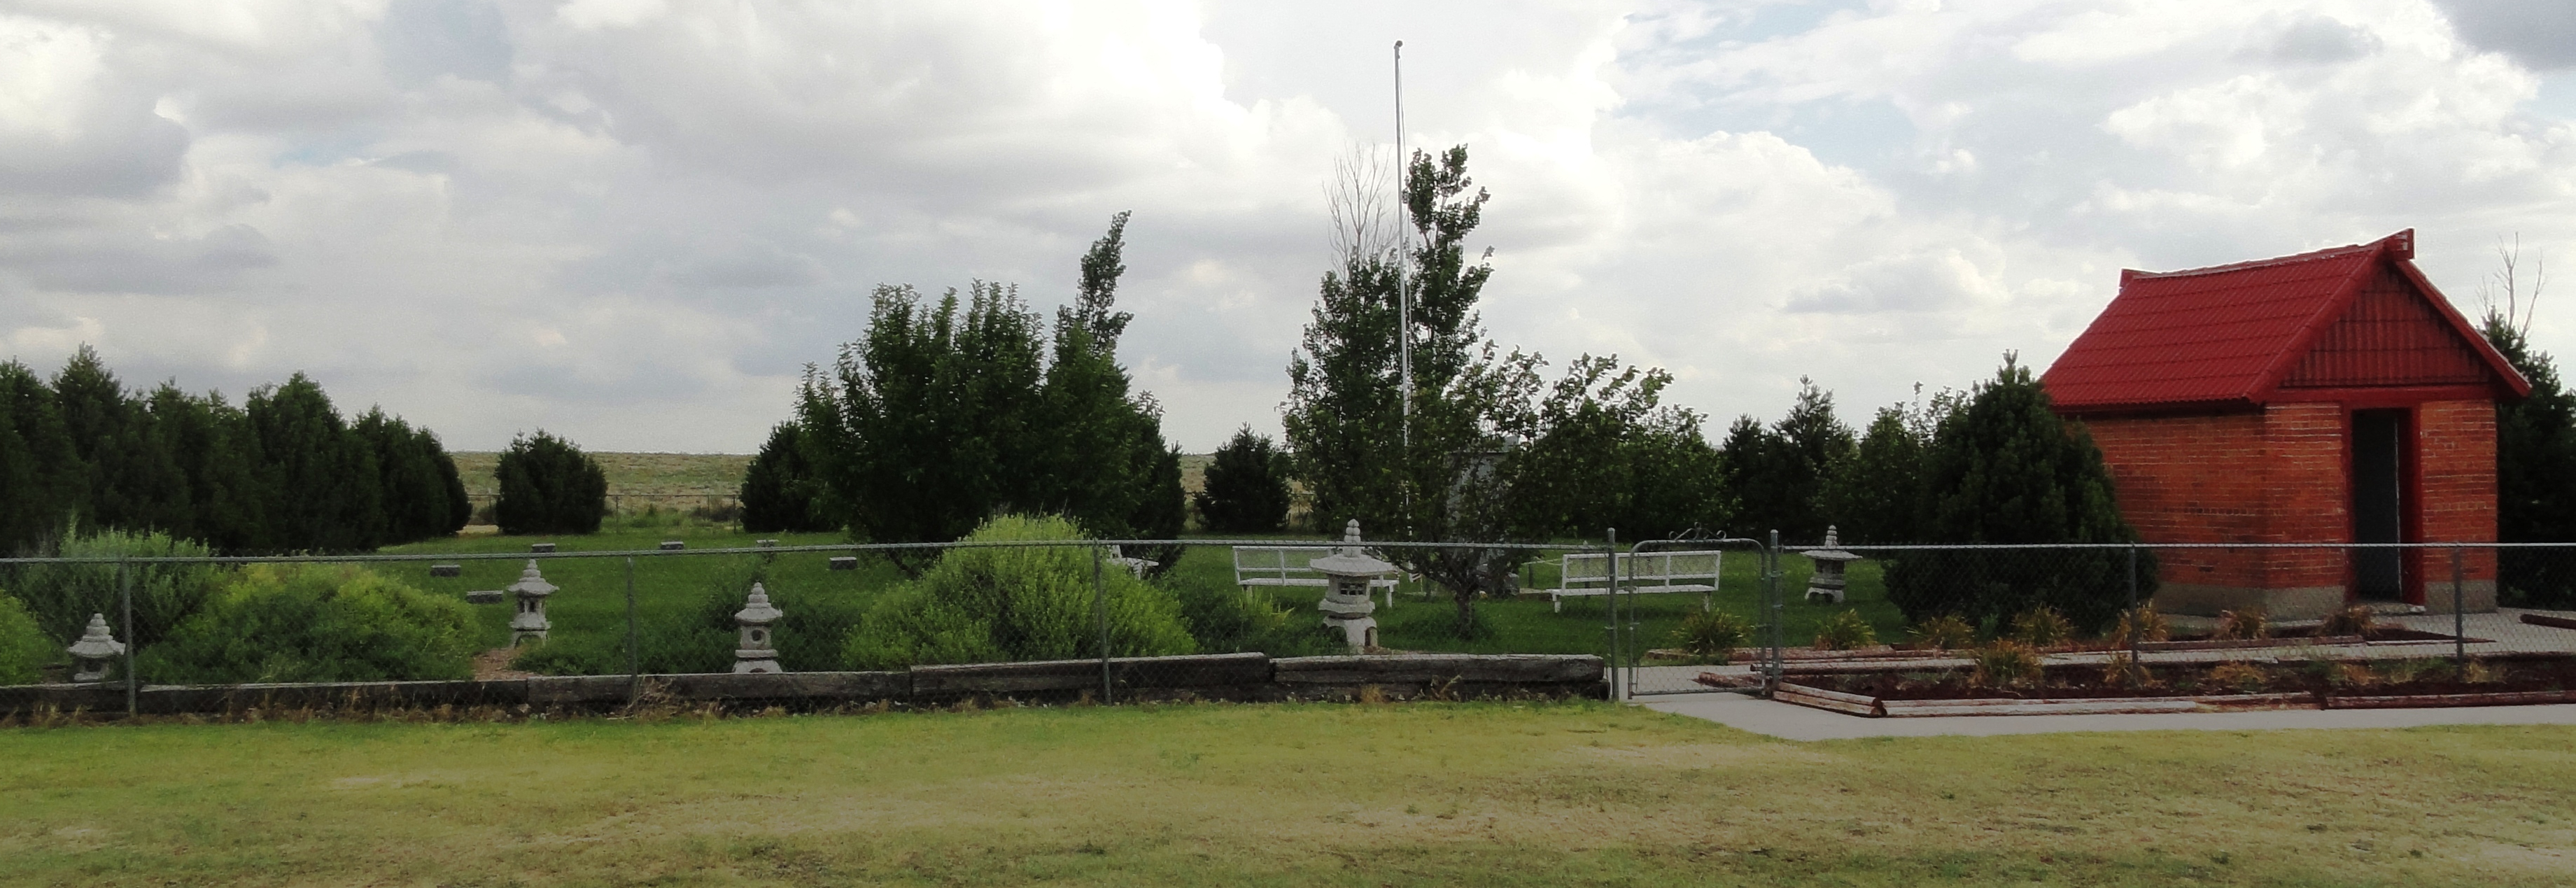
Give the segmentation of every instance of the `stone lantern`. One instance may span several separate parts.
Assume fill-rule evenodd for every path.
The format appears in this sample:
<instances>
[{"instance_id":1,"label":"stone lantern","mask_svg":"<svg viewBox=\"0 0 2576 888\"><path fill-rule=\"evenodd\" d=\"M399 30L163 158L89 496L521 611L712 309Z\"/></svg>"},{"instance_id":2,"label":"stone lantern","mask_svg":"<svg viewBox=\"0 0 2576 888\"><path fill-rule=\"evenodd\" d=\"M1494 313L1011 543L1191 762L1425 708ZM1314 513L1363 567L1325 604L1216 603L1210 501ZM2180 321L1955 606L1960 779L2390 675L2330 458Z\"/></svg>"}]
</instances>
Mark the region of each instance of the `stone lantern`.
<instances>
[{"instance_id":1,"label":"stone lantern","mask_svg":"<svg viewBox=\"0 0 2576 888\"><path fill-rule=\"evenodd\" d=\"M65 650L76 660L72 681L82 683L103 681L110 668L110 661L124 653L126 644L114 640L102 614L95 613L86 628L84 636Z\"/></svg>"},{"instance_id":2,"label":"stone lantern","mask_svg":"<svg viewBox=\"0 0 2576 888\"><path fill-rule=\"evenodd\" d=\"M1372 615L1376 605L1370 595L1375 578L1397 571L1394 565L1369 555L1362 549L1359 522L1352 519L1347 526L1343 543L1329 555L1313 559L1309 566L1326 576L1328 592L1317 607L1323 614L1324 625L1340 629L1351 648L1358 653L1377 646L1377 624Z\"/></svg>"},{"instance_id":3,"label":"stone lantern","mask_svg":"<svg viewBox=\"0 0 2576 888\"><path fill-rule=\"evenodd\" d=\"M1807 601L1825 599L1838 604L1845 602L1847 581L1845 575L1846 564L1864 557L1839 548L1838 529L1830 524L1822 548L1798 553L1814 561L1814 566L1805 595Z\"/></svg>"},{"instance_id":4,"label":"stone lantern","mask_svg":"<svg viewBox=\"0 0 2576 888\"><path fill-rule=\"evenodd\" d=\"M550 624L545 614L545 600L559 588L544 580L536 561L532 559L527 564L520 579L505 590L515 596L517 608L510 625L512 631L511 646L515 647L531 639L541 644L546 640Z\"/></svg>"},{"instance_id":5,"label":"stone lantern","mask_svg":"<svg viewBox=\"0 0 2576 888\"><path fill-rule=\"evenodd\" d=\"M751 589L746 606L734 615L740 631L733 672L737 674L777 674L785 671L778 661L770 625L784 616L782 611L772 605L762 585L756 582Z\"/></svg>"}]
</instances>

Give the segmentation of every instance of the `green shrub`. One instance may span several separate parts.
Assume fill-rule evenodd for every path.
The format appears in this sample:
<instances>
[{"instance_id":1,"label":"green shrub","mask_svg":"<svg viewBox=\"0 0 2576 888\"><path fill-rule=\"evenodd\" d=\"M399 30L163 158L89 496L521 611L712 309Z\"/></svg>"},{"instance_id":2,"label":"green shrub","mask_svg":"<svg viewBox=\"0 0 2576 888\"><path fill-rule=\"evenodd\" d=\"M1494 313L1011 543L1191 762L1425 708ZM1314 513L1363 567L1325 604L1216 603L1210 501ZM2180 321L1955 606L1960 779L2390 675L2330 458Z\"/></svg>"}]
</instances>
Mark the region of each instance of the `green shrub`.
<instances>
[{"instance_id":1,"label":"green shrub","mask_svg":"<svg viewBox=\"0 0 2576 888\"><path fill-rule=\"evenodd\" d=\"M1917 649L1954 650L1974 647L1976 640L1976 629L1959 616L1946 614L1918 622L1907 631Z\"/></svg>"},{"instance_id":2,"label":"green shrub","mask_svg":"<svg viewBox=\"0 0 2576 888\"><path fill-rule=\"evenodd\" d=\"M1262 652L1275 657L1306 656L1345 653L1347 649L1340 633L1322 625L1316 614L1283 608L1267 594L1238 587L1203 584L1175 585L1171 591L1181 606L1181 614L1200 653Z\"/></svg>"},{"instance_id":3,"label":"green shrub","mask_svg":"<svg viewBox=\"0 0 2576 888\"><path fill-rule=\"evenodd\" d=\"M1852 650L1876 645L1878 641L1873 627L1854 610L1846 610L1829 617L1819 623L1812 647L1820 650Z\"/></svg>"},{"instance_id":4,"label":"green shrub","mask_svg":"<svg viewBox=\"0 0 2576 888\"><path fill-rule=\"evenodd\" d=\"M199 610L223 575L221 568L203 564L133 563L126 565L133 594L133 638L124 637L118 564L110 563L84 564L22 564L11 570L9 587L31 613L44 634L63 646L79 638L93 614L105 614L121 640L149 647L160 642L174 627ZM45 555L72 558L159 557L203 557L212 553L204 545L163 534L106 530L74 536L39 551Z\"/></svg>"},{"instance_id":5,"label":"green shrub","mask_svg":"<svg viewBox=\"0 0 2576 888\"><path fill-rule=\"evenodd\" d=\"M495 520L504 534L585 534L597 532L606 511L606 482L603 468L575 444L540 430L534 436L515 438L497 461L495 474L500 492L495 505Z\"/></svg>"},{"instance_id":6,"label":"green shrub","mask_svg":"<svg viewBox=\"0 0 2576 888\"><path fill-rule=\"evenodd\" d=\"M0 593L0 685L32 684L40 680L42 667L55 661L63 655L61 648L42 632L34 618L16 598Z\"/></svg>"},{"instance_id":7,"label":"green shrub","mask_svg":"<svg viewBox=\"0 0 2576 888\"><path fill-rule=\"evenodd\" d=\"M1727 662L1734 650L1744 644L1750 635L1751 626L1749 622L1727 611L1705 611L1687 614L1673 634L1673 640L1682 651L1693 658L1720 664Z\"/></svg>"},{"instance_id":8,"label":"green shrub","mask_svg":"<svg viewBox=\"0 0 2576 888\"><path fill-rule=\"evenodd\" d=\"M180 623L162 644L143 650L137 668L152 680L211 683L460 679L470 677L473 636L470 611L462 601L433 596L353 565L248 565L225 581L197 614Z\"/></svg>"},{"instance_id":9,"label":"green shrub","mask_svg":"<svg viewBox=\"0 0 2576 888\"><path fill-rule=\"evenodd\" d=\"M1094 605L1092 555L1080 547L977 547L948 550L917 580L898 587L878 600L848 637L847 662L859 669L893 669L918 664L992 662L1099 657L1101 641ZM1103 573L1111 656L1147 656L1191 653L1197 649L1173 595L1120 570ZM1082 538L1074 525L1062 518L995 517L966 539L970 542L1071 540Z\"/></svg>"}]
</instances>

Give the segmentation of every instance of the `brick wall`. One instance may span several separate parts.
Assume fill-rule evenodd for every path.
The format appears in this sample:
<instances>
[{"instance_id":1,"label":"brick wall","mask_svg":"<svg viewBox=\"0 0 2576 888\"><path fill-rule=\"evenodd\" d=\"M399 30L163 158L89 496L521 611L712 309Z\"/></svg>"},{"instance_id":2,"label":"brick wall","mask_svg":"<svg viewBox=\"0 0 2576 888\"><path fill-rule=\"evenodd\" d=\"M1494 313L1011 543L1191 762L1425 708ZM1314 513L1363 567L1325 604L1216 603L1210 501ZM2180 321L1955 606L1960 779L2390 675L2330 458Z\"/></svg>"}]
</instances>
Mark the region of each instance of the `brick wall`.
<instances>
[{"instance_id":1,"label":"brick wall","mask_svg":"<svg viewBox=\"0 0 2576 888\"><path fill-rule=\"evenodd\" d=\"M2417 459L2421 507L2421 540L2438 542L2496 540L2497 528L2497 500L2495 407L2491 401L2430 401L2417 407ZM2495 576L2494 549L2474 549L2464 552L2464 575L2468 580L2492 580ZM2448 584L2450 571L2448 555L2433 554L2416 575L2427 583Z\"/></svg>"}]
</instances>

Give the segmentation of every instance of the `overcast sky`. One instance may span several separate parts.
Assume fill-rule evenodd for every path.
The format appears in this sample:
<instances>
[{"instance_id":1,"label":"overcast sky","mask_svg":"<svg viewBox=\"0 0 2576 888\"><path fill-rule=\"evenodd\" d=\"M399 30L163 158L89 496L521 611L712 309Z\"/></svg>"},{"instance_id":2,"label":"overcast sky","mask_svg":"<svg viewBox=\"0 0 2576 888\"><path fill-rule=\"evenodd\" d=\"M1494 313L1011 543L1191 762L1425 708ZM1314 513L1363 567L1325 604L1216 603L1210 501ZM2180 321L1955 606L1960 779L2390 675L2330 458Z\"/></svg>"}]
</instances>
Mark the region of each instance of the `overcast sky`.
<instances>
[{"instance_id":1,"label":"overcast sky","mask_svg":"<svg viewBox=\"0 0 2576 888\"><path fill-rule=\"evenodd\" d=\"M2120 267L2172 270L2419 232L2420 264L2472 316L2500 238L2576 268L2576 4L2558 0L1737 1L1703 3L772 3L713 0L350 0L344 3L0 1L0 350L50 373L79 343L93 343L128 381L241 393L302 369L353 413L374 402L439 431L452 449L491 449L540 426L599 450L750 451L788 413L798 372L860 333L873 285L1012 281L1042 311L1069 299L1078 255L1116 210L1134 210L1122 306L1138 316L1121 352L1182 446L1203 453L1241 423L1275 433L1287 359L1330 258L1323 189L1337 155L1393 141L1388 47L1404 39L1409 139L1418 146L1469 145L1472 174L1493 193L1477 243L1495 250L1483 311L1492 337L1564 360L1593 351L1673 370L1672 400L1711 415L1712 437L1737 413L1776 418L1805 374L1833 391L1855 425L1875 405L1988 376L2007 348L2044 367L2112 296ZM2540 347L2576 356L2576 278L2542 301L2533 335Z\"/></svg>"}]
</instances>

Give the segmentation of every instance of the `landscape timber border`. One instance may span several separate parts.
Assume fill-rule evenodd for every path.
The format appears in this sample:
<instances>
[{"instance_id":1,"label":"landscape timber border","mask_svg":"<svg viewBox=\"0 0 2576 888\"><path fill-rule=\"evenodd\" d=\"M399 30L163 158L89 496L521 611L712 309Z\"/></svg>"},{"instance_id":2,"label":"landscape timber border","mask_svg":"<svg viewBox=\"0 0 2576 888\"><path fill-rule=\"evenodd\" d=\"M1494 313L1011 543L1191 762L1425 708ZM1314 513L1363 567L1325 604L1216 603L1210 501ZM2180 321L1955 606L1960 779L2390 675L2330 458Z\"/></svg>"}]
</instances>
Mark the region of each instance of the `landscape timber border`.
<instances>
[{"instance_id":1,"label":"landscape timber border","mask_svg":"<svg viewBox=\"0 0 2576 888\"><path fill-rule=\"evenodd\" d=\"M1101 678L1100 659L918 666L903 671L644 675L642 695L633 693L636 676L555 676L478 680L252 684L209 686L144 686L133 695L134 712L143 715L203 715L263 711L414 709L486 706L605 712L647 703L809 710L888 703L915 708L998 702L1061 703L1096 701ZM1117 702L1435 700L1607 698L1606 662L1592 655L1397 654L1278 658L1256 653L1109 659ZM121 715L129 696L121 681L0 687L0 717L31 717L44 712Z\"/></svg>"}]
</instances>

